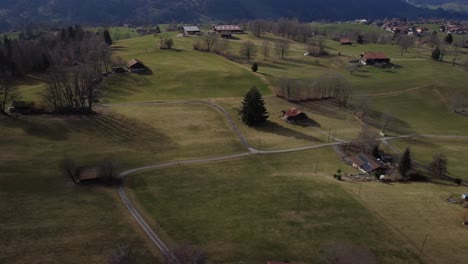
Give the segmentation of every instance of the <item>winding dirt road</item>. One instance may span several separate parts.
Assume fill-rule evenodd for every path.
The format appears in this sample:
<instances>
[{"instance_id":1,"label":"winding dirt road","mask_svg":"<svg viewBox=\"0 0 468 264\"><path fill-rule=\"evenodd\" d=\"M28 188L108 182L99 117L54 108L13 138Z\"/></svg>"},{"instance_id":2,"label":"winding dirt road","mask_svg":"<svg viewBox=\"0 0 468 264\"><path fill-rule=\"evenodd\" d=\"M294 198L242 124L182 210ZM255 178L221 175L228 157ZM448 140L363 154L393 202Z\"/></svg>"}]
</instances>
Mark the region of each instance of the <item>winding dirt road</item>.
<instances>
[{"instance_id":1,"label":"winding dirt road","mask_svg":"<svg viewBox=\"0 0 468 264\"><path fill-rule=\"evenodd\" d=\"M157 105L170 104L204 104L212 107L220 112L226 119L230 127L247 151L247 152L239 154L186 160L146 166L124 171L118 175L122 180L120 185L117 185L118 193L122 201L136 221L163 255L169 258L174 258L170 250L166 245L144 219L132 203L125 191L124 185L124 181L126 177L137 173L165 168L173 167L179 165L199 164L223 161L236 159L252 155L269 154L275 154L301 151L341 145L349 142L341 139L334 139L336 142L313 145L293 148L274 150L258 150L249 146L247 141L238 128L229 114L226 109L212 101L194 100L179 100L181 101L141 102L106 104L102 106L109 107L115 105L149 105L153 104ZM424 135L406 135L394 137L386 137L378 139L387 145L389 141L397 139L421 137L440 139L468 139L468 136L446 135L435 135L428 134Z\"/></svg>"}]
</instances>

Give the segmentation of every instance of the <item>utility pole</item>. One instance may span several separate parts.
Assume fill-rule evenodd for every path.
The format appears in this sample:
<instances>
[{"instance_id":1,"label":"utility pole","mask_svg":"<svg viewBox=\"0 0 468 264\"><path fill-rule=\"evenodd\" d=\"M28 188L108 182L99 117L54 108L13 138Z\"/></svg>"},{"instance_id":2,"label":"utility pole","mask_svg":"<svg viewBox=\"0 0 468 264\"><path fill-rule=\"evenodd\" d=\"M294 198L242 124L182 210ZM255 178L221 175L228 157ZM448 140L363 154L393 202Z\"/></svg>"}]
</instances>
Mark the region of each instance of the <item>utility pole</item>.
<instances>
[{"instance_id":1,"label":"utility pole","mask_svg":"<svg viewBox=\"0 0 468 264\"><path fill-rule=\"evenodd\" d=\"M328 142L327 140L328 144L330 141L331 129L329 129L328 138Z\"/></svg>"},{"instance_id":2,"label":"utility pole","mask_svg":"<svg viewBox=\"0 0 468 264\"><path fill-rule=\"evenodd\" d=\"M296 213L299 214L300 210L302 196L302 192L299 192L298 199L298 204Z\"/></svg>"},{"instance_id":3,"label":"utility pole","mask_svg":"<svg viewBox=\"0 0 468 264\"><path fill-rule=\"evenodd\" d=\"M315 170L315 174L317 174L318 170L319 160L317 157L316 167Z\"/></svg>"},{"instance_id":4,"label":"utility pole","mask_svg":"<svg viewBox=\"0 0 468 264\"><path fill-rule=\"evenodd\" d=\"M426 235L421 247L421 251L423 251L425 245L428 239L428 238L432 238L431 234L426 234Z\"/></svg>"}]
</instances>

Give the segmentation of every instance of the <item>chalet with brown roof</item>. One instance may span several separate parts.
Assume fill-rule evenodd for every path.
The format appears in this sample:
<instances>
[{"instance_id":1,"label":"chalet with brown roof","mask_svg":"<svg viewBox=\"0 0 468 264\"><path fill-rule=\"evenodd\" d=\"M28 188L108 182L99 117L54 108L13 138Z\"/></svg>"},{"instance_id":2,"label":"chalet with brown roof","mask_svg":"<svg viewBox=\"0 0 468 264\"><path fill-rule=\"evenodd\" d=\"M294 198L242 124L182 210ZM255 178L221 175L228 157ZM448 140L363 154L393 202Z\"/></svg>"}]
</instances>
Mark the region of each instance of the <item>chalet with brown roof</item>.
<instances>
[{"instance_id":1,"label":"chalet with brown roof","mask_svg":"<svg viewBox=\"0 0 468 264\"><path fill-rule=\"evenodd\" d=\"M297 109L297 108L294 107L292 108L282 112L283 115L282 118L283 119L288 122L293 122L304 121L308 120L308 116L304 113Z\"/></svg>"},{"instance_id":2,"label":"chalet with brown roof","mask_svg":"<svg viewBox=\"0 0 468 264\"><path fill-rule=\"evenodd\" d=\"M390 63L390 59L385 53L379 52L363 52L365 53L361 54L361 58L360 62L364 65L384 64L388 64Z\"/></svg>"},{"instance_id":3,"label":"chalet with brown roof","mask_svg":"<svg viewBox=\"0 0 468 264\"><path fill-rule=\"evenodd\" d=\"M341 45L352 45L352 43L351 39L347 38L341 38L339 41Z\"/></svg>"},{"instance_id":4,"label":"chalet with brown roof","mask_svg":"<svg viewBox=\"0 0 468 264\"><path fill-rule=\"evenodd\" d=\"M213 30L218 33L225 32L229 32L232 34L239 34L244 33L244 32L240 26L236 25L218 25L213 27Z\"/></svg>"},{"instance_id":5,"label":"chalet with brown roof","mask_svg":"<svg viewBox=\"0 0 468 264\"><path fill-rule=\"evenodd\" d=\"M137 59L133 59L127 63L127 67L130 72L136 72L136 73L145 71L146 69L146 67L143 62Z\"/></svg>"},{"instance_id":6,"label":"chalet with brown roof","mask_svg":"<svg viewBox=\"0 0 468 264\"><path fill-rule=\"evenodd\" d=\"M374 171L385 167L385 165L381 162L372 156L368 155L364 153L360 153L355 155L348 158L352 163L352 166L360 170L365 173L369 173Z\"/></svg>"}]
</instances>

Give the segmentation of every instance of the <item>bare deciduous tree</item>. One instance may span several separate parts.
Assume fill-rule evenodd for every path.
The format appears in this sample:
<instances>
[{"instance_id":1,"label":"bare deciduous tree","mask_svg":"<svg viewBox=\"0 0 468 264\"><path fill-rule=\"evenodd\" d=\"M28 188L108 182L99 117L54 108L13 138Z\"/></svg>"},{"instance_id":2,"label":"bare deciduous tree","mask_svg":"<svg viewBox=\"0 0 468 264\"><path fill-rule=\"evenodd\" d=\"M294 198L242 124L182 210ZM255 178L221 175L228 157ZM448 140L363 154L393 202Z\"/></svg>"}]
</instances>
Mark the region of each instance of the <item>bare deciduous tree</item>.
<instances>
[{"instance_id":1,"label":"bare deciduous tree","mask_svg":"<svg viewBox=\"0 0 468 264\"><path fill-rule=\"evenodd\" d=\"M172 49L174 45L174 42L172 38L167 36L161 36L160 38L159 45L160 49Z\"/></svg>"},{"instance_id":2,"label":"bare deciduous tree","mask_svg":"<svg viewBox=\"0 0 468 264\"><path fill-rule=\"evenodd\" d=\"M131 250L129 245L121 245L109 256L108 261L109 264L130 264L131 262Z\"/></svg>"},{"instance_id":3,"label":"bare deciduous tree","mask_svg":"<svg viewBox=\"0 0 468 264\"><path fill-rule=\"evenodd\" d=\"M275 41L275 48L279 58L284 60L285 56L288 56L289 44L290 43L286 40L282 39L281 40Z\"/></svg>"},{"instance_id":4,"label":"bare deciduous tree","mask_svg":"<svg viewBox=\"0 0 468 264\"><path fill-rule=\"evenodd\" d=\"M67 176L71 178L74 183L77 184L78 182L78 180L76 178L77 166L76 162L67 155L64 155L64 156L60 162L60 165L59 163L60 168Z\"/></svg>"},{"instance_id":5,"label":"bare deciduous tree","mask_svg":"<svg viewBox=\"0 0 468 264\"><path fill-rule=\"evenodd\" d=\"M323 75L315 80L310 80L306 81L302 80L296 80L285 78L280 79L279 84L275 89L276 96L282 97L290 101L302 101L314 99L334 99L339 104L345 106L352 91L352 87L349 81L344 77L338 73L331 72Z\"/></svg>"},{"instance_id":6,"label":"bare deciduous tree","mask_svg":"<svg viewBox=\"0 0 468 264\"><path fill-rule=\"evenodd\" d=\"M439 178L443 178L447 177L448 172L447 169L448 161L445 155L441 154L435 154L433 158L431 163L428 165L428 169L432 175L433 176Z\"/></svg>"},{"instance_id":7,"label":"bare deciduous tree","mask_svg":"<svg viewBox=\"0 0 468 264\"><path fill-rule=\"evenodd\" d=\"M261 52L263 57L265 61L267 60L270 54L270 42L266 41L263 41L262 43Z\"/></svg>"},{"instance_id":8,"label":"bare deciduous tree","mask_svg":"<svg viewBox=\"0 0 468 264\"><path fill-rule=\"evenodd\" d=\"M204 48L200 50L207 51L213 51L218 40L218 38L214 35L213 35L208 34L203 37Z\"/></svg>"},{"instance_id":9,"label":"bare deciduous tree","mask_svg":"<svg viewBox=\"0 0 468 264\"><path fill-rule=\"evenodd\" d=\"M250 60L256 57L257 52L257 48L255 44L251 41L247 41L247 42L242 43L240 50L240 56L244 57L247 61L248 62L250 62Z\"/></svg>"},{"instance_id":10,"label":"bare deciduous tree","mask_svg":"<svg viewBox=\"0 0 468 264\"><path fill-rule=\"evenodd\" d=\"M14 85L13 82L13 78L9 76L1 76L0 74L0 113L5 113L7 105L20 97L20 94L18 90Z\"/></svg>"},{"instance_id":11,"label":"bare deciduous tree","mask_svg":"<svg viewBox=\"0 0 468 264\"><path fill-rule=\"evenodd\" d=\"M400 46L400 54L403 55L403 53L408 51L408 48L413 47L415 42L415 38L412 36L407 35L403 34L399 34L396 39L396 43Z\"/></svg>"},{"instance_id":12,"label":"bare deciduous tree","mask_svg":"<svg viewBox=\"0 0 468 264\"><path fill-rule=\"evenodd\" d=\"M205 252L199 249L197 249L188 245L183 245L181 246L175 247L175 248L171 250L172 256L168 257L165 258L165 264L203 264L207 263L207 258Z\"/></svg>"},{"instance_id":13,"label":"bare deciduous tree","mask_svg":"<svg viewBox=\"0 0 468 264\"><path fill-rule=\"evenodd\" d=\"M323 261L327 264L346 264L344 263L353 264L376 264L378 263L377 259L371 250L358 246L350 244L346 242L336 241L328 247L325 251L326 253Z\"/></svg>"}]
</instances>

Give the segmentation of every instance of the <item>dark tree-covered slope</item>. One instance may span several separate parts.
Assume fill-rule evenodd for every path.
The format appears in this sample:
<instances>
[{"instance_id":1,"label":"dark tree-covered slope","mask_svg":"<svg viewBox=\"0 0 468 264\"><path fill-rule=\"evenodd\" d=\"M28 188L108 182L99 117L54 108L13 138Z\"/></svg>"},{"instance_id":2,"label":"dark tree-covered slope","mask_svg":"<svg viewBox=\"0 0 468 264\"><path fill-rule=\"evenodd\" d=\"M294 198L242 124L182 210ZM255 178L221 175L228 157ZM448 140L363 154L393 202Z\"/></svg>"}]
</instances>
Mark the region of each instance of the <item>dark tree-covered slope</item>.
<instances>
[{"instance_id":1,"label":"dark tree-covered slope","mask_svg":"<svg viewBox=\"0 0 468 264\"><path fill-rule=\"evenodd\" d=\"M420 16L429 17L452 17L458 15L444 11L419 8L404 1L398 0L290 0L166 0L42 0L0 0L0 29L4 30L21 24L47 22L93 24L105 24L134 23L139 24L169 22L194 22L203 17L221 21L243 19L261 18L274 19L282 17L296 17L303 21L309 21L322 19L333 20L341 20L359 18L374 18L397 17L415 18Z\"/></svg>"}]
</instances>

